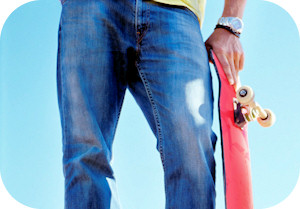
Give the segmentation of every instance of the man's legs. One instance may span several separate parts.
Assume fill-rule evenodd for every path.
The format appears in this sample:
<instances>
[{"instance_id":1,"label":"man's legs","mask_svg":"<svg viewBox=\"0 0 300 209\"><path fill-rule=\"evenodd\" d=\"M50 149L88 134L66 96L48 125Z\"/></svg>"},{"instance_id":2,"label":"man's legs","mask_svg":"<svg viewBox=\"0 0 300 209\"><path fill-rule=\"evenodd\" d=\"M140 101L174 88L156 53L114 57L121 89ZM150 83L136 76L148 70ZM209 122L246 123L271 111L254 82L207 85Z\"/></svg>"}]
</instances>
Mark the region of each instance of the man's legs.
<instances>
[{"instance_id":1,"label":"man's legs","mask_svg":"<svg viewBox=\"0 0 300 209\"><path fill-rule=\"evenodd\" d=\"M165 171L166 205L168 209L184 209L213 208L215 195L214 184L214 161L213 154L215 138L211 130L212 114L212 103L211 82L206 53L196 17L187 9L159 5L139 0L108 1L104 0L67 0L64 4L60 24L57 78L59 103L63 135L63 160L65 180L65 208L87 208L114 209L119 208L115 191L113 171L110 166L111 147L128 80L130 86L130 90L141 107L158 141L157 147L161 154ZM127 59L137 59L135 63L127 63Z\"/></svg>"},{"instance_id":2,"label":"man's legs","mask_svg":"<svg viewBox=\"0 0 300 209\"><path fill-rule=\"evenodd\" d=\"M208 63L207 55L196 16L187 9L148 2L144 2L138 7L138 18L138 27L136 71L132 70L132 75L128 81L129 88L145 115L158 141L157 148L161 155L164 171L166 198L166 209L213 209L215 204L215 171L214 150L216 138L211 129L212 122L213 100L210 69Z\"/></svg>"},{"instance_id":3,"label":"man's legs","mask_svg":"<svg viewBox=\"0 0 300 209\"><path fill-rule=\"evenodd\" d=\"M130 27L126 19L126 13L132 14L130 5L121 4L108 0L68 0L63 3L59 34L59 43L57 73L57 81L58 99L61 119L63 138L63 164L65 180L65 209L100 209L119 208L115 188L114 174L110 165L112 144L127 84L126 79L126 50L129 45L130 37L135 37L133 24L131 32L125 27Z\"/></svg>"}]
</instances>

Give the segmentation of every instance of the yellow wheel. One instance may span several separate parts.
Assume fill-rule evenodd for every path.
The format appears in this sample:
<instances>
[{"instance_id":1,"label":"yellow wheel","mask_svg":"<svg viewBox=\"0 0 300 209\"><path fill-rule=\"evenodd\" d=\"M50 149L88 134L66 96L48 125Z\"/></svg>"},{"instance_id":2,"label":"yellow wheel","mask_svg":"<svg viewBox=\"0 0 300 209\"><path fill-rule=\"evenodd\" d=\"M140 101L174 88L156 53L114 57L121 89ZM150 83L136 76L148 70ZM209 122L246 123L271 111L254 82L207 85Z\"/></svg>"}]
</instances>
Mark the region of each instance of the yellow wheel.
<instances>
[{"instance_id":1,"label":"yellow wheel","mask_svg":"<svg viewBox=\"0 0 300 209\"><path fill-rule=\"evenodd\" d=\"M254 100L254 93L251 87L247 86L244 86L240 87L237 91L236 96L239 102L243 105L247 105L251 104Z\"/></svg>"},{"instance_id":2,"label":"yellow wheel","mask_svg":"<svg viewBox=\"0 0 300 209\"><path fill-rule=\"evenodd\" d=\"M267 114L267 118L263 119L259 117L257 119L258 123L263 127L270 127L275 123L276 119L275 115L272 111L268 109L264 109L264 110Z\"/></svg>"}]
</instances>

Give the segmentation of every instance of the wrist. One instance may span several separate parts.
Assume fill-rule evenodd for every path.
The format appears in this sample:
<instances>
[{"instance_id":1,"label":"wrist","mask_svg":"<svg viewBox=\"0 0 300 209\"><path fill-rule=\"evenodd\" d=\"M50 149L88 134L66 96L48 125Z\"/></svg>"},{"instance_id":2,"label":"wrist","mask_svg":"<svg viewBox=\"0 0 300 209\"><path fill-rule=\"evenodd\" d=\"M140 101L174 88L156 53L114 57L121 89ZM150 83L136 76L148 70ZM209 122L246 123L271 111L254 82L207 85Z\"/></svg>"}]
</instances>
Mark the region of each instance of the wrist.
<instances>
[{"instance_id":1,"label":"wrist","mask_svg":"<svg viewBox=\"0 0 300 209\"><path fill-rule=\"evenodd\" d=\"M220 25L216 25L215 29L213 30L219 29L223 29L230 33L231 35L235 35L236 37L240 38L240 33L237 33L232 30L230 29L232 28L228 28L230 27Z\"/></svg>"}]
</instances>

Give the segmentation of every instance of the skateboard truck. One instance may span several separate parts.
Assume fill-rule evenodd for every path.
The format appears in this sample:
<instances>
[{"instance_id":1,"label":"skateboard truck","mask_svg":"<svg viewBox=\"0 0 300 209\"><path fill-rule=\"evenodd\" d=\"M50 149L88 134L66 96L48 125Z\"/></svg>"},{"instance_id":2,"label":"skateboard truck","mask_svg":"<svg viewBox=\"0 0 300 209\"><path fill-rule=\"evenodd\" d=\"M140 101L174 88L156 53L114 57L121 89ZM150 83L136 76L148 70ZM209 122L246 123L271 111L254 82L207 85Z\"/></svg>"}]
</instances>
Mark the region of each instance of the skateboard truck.
<instances>
[{"instance_id":1,"label":"skateboard truck","mask_svg":"<svg viewBox=\"0 0 300 209\"><path fill-rule=\"evenodd\" d=\"M243 128L246 123L252 121L257 120L259 124L263 127L268 127L272 126L275 122L276 118L275 119L275 115L271 110L267 109L263 109L258 103L254 101L254 93L250 86L241 86L237 91L236 96L236 100L235 97L233 102L234 108L234 117L236 125L240 127L241 128Z\"/></svg>"},{"instance_id":2,"label":"skateboard truck","mask_svg":"<svg viewBox=\"0 0 300 209\"><path fill-rule=\"evenodd\" d=\"M233 99L234 111L234 118L235 124L241 128L242 130L243 128L247 122L243 113L242 114L242 109L241 105L236 98Z\"/></svg>"}]
</instances>

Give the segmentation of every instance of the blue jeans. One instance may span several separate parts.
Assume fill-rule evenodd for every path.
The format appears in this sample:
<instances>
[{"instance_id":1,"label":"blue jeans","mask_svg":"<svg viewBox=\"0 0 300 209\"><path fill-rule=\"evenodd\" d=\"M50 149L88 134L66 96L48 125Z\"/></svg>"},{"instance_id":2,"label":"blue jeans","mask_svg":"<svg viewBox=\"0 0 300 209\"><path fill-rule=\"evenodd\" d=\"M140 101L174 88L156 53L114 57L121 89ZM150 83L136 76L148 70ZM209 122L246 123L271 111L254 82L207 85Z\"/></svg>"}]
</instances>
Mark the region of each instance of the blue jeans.
<instances>
[{"instance_id":1,"label":"blue jeans","mask_svg":"<svg viewBox=\"0 0 300 209\"><path fill-rule=\"evenodd\" d=\"M65 181L65 209L120 209L115 187L115 178L110 163L112 156L112 145L126 89L130 91L143 112L157 140L157 146L163 166L167 209L210 209L215 207L215 168L214 151L216 138L211 128L212 122L213 101L211 77L207 54L203 41L197 17L185 7L167 5L141 0L64 0L59 27L59 39L57 69L57 88L63 140L63 165Z\"/></svg>"}]
</instances>

